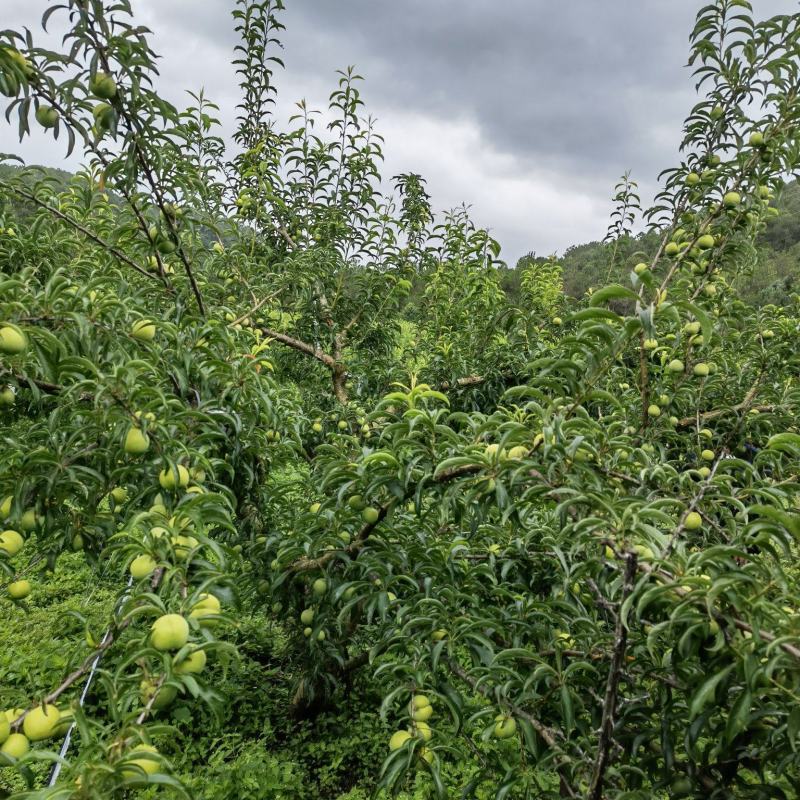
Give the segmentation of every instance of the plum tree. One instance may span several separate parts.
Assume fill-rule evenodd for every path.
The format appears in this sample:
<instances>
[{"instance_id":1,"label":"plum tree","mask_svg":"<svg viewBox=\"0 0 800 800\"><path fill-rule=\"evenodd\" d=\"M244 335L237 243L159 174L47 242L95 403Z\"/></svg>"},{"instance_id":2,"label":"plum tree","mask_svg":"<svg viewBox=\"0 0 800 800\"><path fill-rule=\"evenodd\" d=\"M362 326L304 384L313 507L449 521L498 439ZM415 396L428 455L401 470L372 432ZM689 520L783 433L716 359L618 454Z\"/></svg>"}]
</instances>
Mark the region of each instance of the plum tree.
<instances>
[{"instance_id":1,"label":"plum tree","mask_svg":"<svg viewBox=\"0 0 800 800\"><path fill-rule=\"evenodd\" d=\"M304 103L287 131L274 118L273 64L282 2L239 0L234 17L243 42L235 60L243 95L233 144L228 149L202 96L184 111L161 99L147 32L129 16L128 5L70 1L47 19L67 36L61 52L39 47L24 32L0 32L0 87L24 136L32 109L55 109L69 148L83 147L86 166L63 187L30 170L0 176L0 223L17 235L0 239L0 384L16 401L3 409L0 558L3 594L22 600L18 586L46 585L56 562L71 557L120 582L102 637L82 629L57 670L31 670L27 709L13 710L1 752L16 759L30 799L49 796L32 764L54 757L39 736L73 703L79 729L62 764L58 796L117 797L142 784L179 786L168 764L177 749L164 720L172 703L186 719L201 702L218 711L228 700L217 653L248 649L248 630L230 624L241 608L268 617L286 653L273 679L286 681L286 720L334 707L347 714L356 669L390 749L373 788L399 791L420 780L419 793L525 797L796 796L799 665L797 606L798 308L750 307L736 296L736 283L756 267L759 242L786 176L798 171L798 14L756 23L747 4L704 3L690 42L701 95L686 122L679 165L669 170L644 223L658 245L647 252L614 250L613 281L578 299L566 297L560 262L531 256L521 268L519 308L502 291L499 244L461 209L436 217L420 175L398 175L389 191L380 179L381 138L364 111L356 72L344 70L331 97L327 132ZM630 240L636 185L627 177L619 188L611 241ZM93 663L101 665L87 705L78 703ZM30 603L7 603L3 614L23 614Z\"/></svg>"}]
</instances>

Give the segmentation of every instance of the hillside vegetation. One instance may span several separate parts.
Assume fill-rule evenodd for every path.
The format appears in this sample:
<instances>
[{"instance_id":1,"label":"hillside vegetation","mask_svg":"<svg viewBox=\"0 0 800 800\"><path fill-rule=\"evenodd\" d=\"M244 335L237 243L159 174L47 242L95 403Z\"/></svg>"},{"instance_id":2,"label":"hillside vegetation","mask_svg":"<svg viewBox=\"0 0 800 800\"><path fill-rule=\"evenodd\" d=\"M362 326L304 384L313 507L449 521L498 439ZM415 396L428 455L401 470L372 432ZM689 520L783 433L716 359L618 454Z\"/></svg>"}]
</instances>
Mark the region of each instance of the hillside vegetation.
<instances>
[{"instance_id":1,"label":"hillside vegetation","mask_svg":"<svg viewBox=\"0 0 800 800\"><path fill-rule=\"evenodd\" d=\"M800 795L800 309L795 291L800 157L800 13L756 21L748 0L716 0L700 7L688 46L697 99L680 135L681 161L665 170L654 205L643 211L631 176L620 179L606 241L506 267L499 244L462 209L436 214L423 177L409 172L381 181L382 139L363 107L355 70L336 74L325 126L303 102L286 125L273 114L281 64L282 0L235 0L232 20L240 41L233 56L241 94L233 143L225 145L212 101L198 94L181 110L159 97L155 54L129 0L63 0L43 20L58 50L40 47L34 29L0 32L0 85L8 120L23 138L34 125L53 135L53 154L80 151L83 166L75 175L7 163L0 176L0 796L17 800L377 798L793 800Z\"/></svg>"}]
</instances>

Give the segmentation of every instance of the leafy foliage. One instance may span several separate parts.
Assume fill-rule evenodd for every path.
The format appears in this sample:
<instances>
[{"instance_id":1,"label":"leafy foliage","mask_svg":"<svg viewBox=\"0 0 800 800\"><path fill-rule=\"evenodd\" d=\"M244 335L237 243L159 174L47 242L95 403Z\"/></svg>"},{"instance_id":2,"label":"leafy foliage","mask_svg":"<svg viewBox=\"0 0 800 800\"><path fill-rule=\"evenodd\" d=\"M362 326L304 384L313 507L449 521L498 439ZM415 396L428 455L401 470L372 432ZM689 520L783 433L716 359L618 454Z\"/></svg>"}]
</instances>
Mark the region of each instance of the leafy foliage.
<instances>
[{"instance_id":1,"label":"leafy foliage","mask_svg":"<svg viewBox=\"0 0 800 800\"><path fill-rule=\"evenodd\" d=\"M460 208L437 219L420 175L398 175L388 197L380 189L381 138L362 108L355 69L340 72L323 127L304 103L285 132L272 117L282 2L239 0L233 18L243 41L235 55L243 94L234 154L220 140L213 103L200 94L182 111L159 99L152 50L127 1L69 0L44 18L65 25L64 52L37 48L31 34L2 33L0 86L24 136L33 121L85 150L85 169L66 184L34 169L0 175L0 365L3 459L0 469L0 562L9 615L36 613L52 571L71 566L102 584L103 608L79 613L86 596L78 586L68 632L87 642L28 668L24 686L7 661L2 698L11 710L0 744L13 798L113 797L160 787L182 796L265 796L308 796L308 774L319 796L364 789L423 797L794 797L799 789L800 611L797 607L799 406L796 306L749 305L734 288L751 271L784 177L797 171L800 14L754 22L747 0L721 0L701 8L690 42L700 98L685 124L682 164L666 171L645 238L630 238L639 200L629 175L619 184L604 262L608 279L576 301L563 295L561 262L530 258L521 266L519 303L506 301L499 245ZM73 740L62 761L49 747L74 721ZM367 770L388 739L391 747L377 775ZM290 751L284 759L263 751L276 743ZM58 765L47 788L43 765Z\"/></svg>"}]
</instances>

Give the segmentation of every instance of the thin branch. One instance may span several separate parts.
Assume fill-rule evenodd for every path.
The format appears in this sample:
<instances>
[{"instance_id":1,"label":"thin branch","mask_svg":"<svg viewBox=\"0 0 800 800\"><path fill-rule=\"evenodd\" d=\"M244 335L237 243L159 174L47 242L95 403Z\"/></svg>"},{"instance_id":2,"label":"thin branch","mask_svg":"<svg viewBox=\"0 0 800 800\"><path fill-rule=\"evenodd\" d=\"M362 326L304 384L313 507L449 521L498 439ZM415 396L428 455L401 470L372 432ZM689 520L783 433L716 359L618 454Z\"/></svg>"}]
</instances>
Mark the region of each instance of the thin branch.
<instances>
[{"instance_id":1,"label":"thin branch","mask_svg":"<svg viewBox=\"0 0 800 800\"><path fill-rule=\"evenodd\" d=\"M597 755L588 795L589 800L602 800L604 775L608 765L617 703L618 687L625 661L625 654L627 643L627 629L622 611L623 604L632 591L637 570L637 553L629 552L625 555L626 563L622 590L615 627L615 644L606 685Z\"/></svg>"},{"instance_id":2,"label":"thin branch","mask_svg":"<svg viewBox=\"0 0 800 800\"><path fill-rule=\"evenodd\" d=\"M32 193L1 180L0 185L25 198L71 226L121 261L149 279L164 283L158 276L140 267L121 251L66 214L42 201Z\"/></svg>"}]
</instances>

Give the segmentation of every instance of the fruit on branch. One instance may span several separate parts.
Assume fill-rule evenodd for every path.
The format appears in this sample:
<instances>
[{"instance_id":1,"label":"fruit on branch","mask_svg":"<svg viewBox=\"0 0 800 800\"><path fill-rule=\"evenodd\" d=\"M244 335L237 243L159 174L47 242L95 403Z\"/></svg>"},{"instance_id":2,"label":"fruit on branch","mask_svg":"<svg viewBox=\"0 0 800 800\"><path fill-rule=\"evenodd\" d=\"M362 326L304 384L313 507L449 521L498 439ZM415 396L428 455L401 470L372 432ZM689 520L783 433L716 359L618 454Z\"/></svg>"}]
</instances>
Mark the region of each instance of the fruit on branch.
<instances>
[{"instance_id":1,"label":"fruit on branch","mask_svg":"<svg viewBox=\"0 0 800 800\"><path fill-rule=\"evenodd\" d=\"M309 508L309 512L312 514L318 514L321 508L321 503L318 502L314 502Z\"/></svg>"},{"instance_id":2,"label":"fruit on branch","mask_svg":"<svg viewBox=\"0 0 800 800\"><path fill-rule=\"evenodd\" d=\"M320 630L317 634L317 640L320 642L324 641L326 637L326 633L325 630Z\"/></svg>"},{"instance_id":3,"label":"fruit on branch","mask_svg":"<svg viewBox=\"0 0 800 800\"><path fill-rule=\"evenodd\" d=\"M10 556L16 555L22 548L24 544L24 539L17 531L11 530L7 530L0 533L0 550L4 551Z\"/></svg>"},{"instance_id":4,"label":"fruit on branch","mask_svg":"<svg viewBox=\"0 0 800 800\"><path fill-rule=\"evenodd\" d=\"M693 366L693 371L694 375L698 377L707 377L710 371L707 363L699 362Z\"/></svg>"},{"instance_id":5,"label":"fruit on branch","mask_svg":"<svg viewBox=\"0 0 800 800\"><path fill-rule=\"evenodd\" d=\"M53 737L56 733L61 721L61 711L54 705L46 705L43 707L37 706L29 711L26 715L23 722L23 731L26 737L31 741L41 741Z\"/></svg>"},{"instance_id":6,"label":"fruit on branch","mask_svg":"<svg viewBox=\"0 0 800 800\"><path fill-rule=\"evenodd\" d=\"M637 275L642 275L649 270L649 266L644 263L637 263L634 267L633 271Z\"/></svg>"},{"instance_id":7,"label":"fruit on branch","mask_svg":"<svg viewBox=\"0 0 800 800\"><path fill-rule=\"evenodd\" d=\"M409 706L409 711L411 718L414 722L427 722L433 714L433 708L428 698L424 695L414 695L411 700Z\"/></svg>"},{"instance_id":8,"label":"fruit on branch","mask_svg":"<svg viewBox=\"0 0 800 800\"><path fill-rule=\"evenodd\" d=\"M308 638L312 635L313 631L314 630L310 627L305 627L303 631L304 637Z\"/></svg>"},{"instance_id":9,"label":"fruit on branch","mask_svg":"<svg viewBox=\"0 0 800 800\"><path fill-rule=\"evenodd\" d=\"M94 108L92 112L95 122L97 130L101 133L108 131L113 127L116 119L116 113L113 107L107 103L99 103Z\"/></svg>"},{"instance_id":10,"label":"fruit on branch","mask_svg":"<svg viewBox=\"0 0 800 800\"><path fill-rule=\"evenodd\" d=\"M11 732L11 723L9 719L5 716L5 713L0 714L0 745L2 745L8 738Z\"/></svg>"},{"instance_id":11,"label":"fruit on branch","mask_svg":"<svg viewBox=\"0 0 800 800\"><path fill-rule=\"evenodd\" d=\"M174 664L174 672L179 675L192 674L198 674L204 670L207 662L207 655L204 649L195 649L184 658Z\"/></svg>"},{"instance_id":12,"label":"fruit on branch","mask_svg":"<svg viewBox=\"0 0 800 800\"><path fill-rule=\"evenodd\" d=\"M311 625L313 621L315 614L314 609L308 608L301 612L300 619L301 623L305 626Z\"/></svg>"},{"instance_id":13,"label":"fruit on branch","mask_svg":"<svg viewBox=\"0 0 800 800\"><path fill-rule=\"evenodd\" d=\"M139 689L142 703L146 705L150 702L151 698L155 697L150 707L156 710L160 710L170 706L177 696L177 690L175 687L162 685L159 687L157 681L149 679L143 679L140 683Z\"/></svg>"},{"instance_id":14,"label":"fruit on branch","mask_svg":"<svg viewBox=\"0 0 800 800\"><path fill-rule=\"evenodd\" d=\"M697 239L697 247L703 250L707 250L713 248L715 245L715 239L713 235L709 234L704 234Z\"/></svg>"},{"instance_id":15,"label":"fruit on branch","mask_svg":"<svg viewBox=\"0 0 800 800\"><path fill-rule=\"evenodd\" d=\"M117 85L112 76L104 72L97 72L90 80L90 91L98 98L104 100L111 100L117 95Z\"/></svg>"},{"instance_id":16,"label":"fruit on branch","mask_svg":"<svg viewBox=\"0 0 800 800\"><path fill-rule=\"evenodd\" d=\"M661 409L658 405L654 404L649 404L647 411L648 416L655 418L661 415Z\"/></svg>"},{"instance_id":17,"label":"fruit on branch","mask_svg":"<svg viewBox=\"0 0 800 800\"><path fill-rule=\"evenodd\" d=\"M750 135L749 139L749 143L752 147L759 148L763 147L765 143L765 138L763 133L759 132L755 132Z\"/></svg>"},{"instance_id":18,"label":"fruit on branch","mask_svg":"<svg viewBox=\"0 0 800 800\"><path fill-rule=\"evenodd\" d=\"M674 373L683 373L685 369L685 366L682 360L674 359L669 362L668 367L668 371Z\"/></svg>"},{"instance_id":19,"label":"fruit on branch","mask_svg":"<svg viewBox=\"0 0 800 800\"><path fill-rule=\"evenodd\" d=\"M313 582L312 587L313 594L317 597L321 597L326 593L327 589L327 582L324 578L319 578Z\"/></svg>"},{"instance_id":20,"label":"fruit on branch","mask_svg":"<svg viewBox=\"0 0 800 800\"><path fill-rule=\"evenodd\" d=\"M186 560L191 552L199 545L199 541L194 536L178 535L170 538L177 560Z\"/></svg>"},{"instance_id":21,"label":"fruit on branch","mask_svg":"<svg viewBox=\"0 0 800 800\"><path fill-rule=\"evenodd\" d=\"M401 730L394 733L389 740L389 747L390 751L395 751L401 748L414 737L406 730Z\"/></svg>"},{"instance_id":22,"label":"fruit on branch","mask_svg":"<svg viewBox=\"0 0 800 800\"><path fill-rule=\"evenodd\" d=\"M158 772L159 766L157 758L159 755L158 750L153 745L140 744L129 751L123 763L122 773L124 777L131 778L142 778L142 771L149 776ZM144 757L136 757L140 755Z\"/></svg>"},{"instance_id":23,"label":"fruit on branch","mask_svg":"<svg viewBox=\"0 0 800 800\"><path fill-rule=\"evenodd\" d=\"M151 320L139 320L133 323L131 330L131 337L140 341L151 341L155 338L156 332L156 326Z\"/></svg>"},{"instance_id":24,"label":"fruit on branch","mask_svg":"<svg viewBox=\"0 0 800 800\"><path fill-rule=\"evenodd\" d=\"M512 717L504 714L501 714L494 718L496 723L493 730L494 736L499 739L507 739L512 737L515 735L517 728L516 720Z\"/></svg>"},{"instance_id":25,"label":"fruit on branch","mask_svg":"<svg viewBox=\"0 0 800 800\"><path fill-rule=\"evenodd\" d=\"M137 426L131 426L127 432L124 443L124 450L127 454L136 455L142 454L149 449L150 441L148 435Z\"/></svg>"},{"instance_id":26,"label":"fruit on branch","mask_svg":"<svg viewBox=\"0 0 800 800\"><path fill-rule=\"evenodd\" d=\"M149 554L141 554L132 561L129 568L130 573L135 580L140 580L151 574L157 568L157 563Z\"/></svg>"},{"instance_id":27,"label":"fruit on branch","mask_svg":"<svg viewBox=\"0 0 800 800\"><path fill-rule=\"evenodd\" d=\"M348 500L348 505L352 510L357 511L362 511L365 507L366 504L361 495L352 495Z\"/></svg>"},{"instance_id":28,"label":"fruit on branch","mask_svg":"<svg viewBox=\"0 0 800 800\"><path fill-rule=\"evenodd\" d=\"M30 744L28 739L24 734L18 733L11 733L0 748L0 753L14 759L20 759L24 757L30 749Z\"/></svg>"},{"instance_id":29,"label":"fruit on branch","mask_svg":"<svg viewBox=\"0 0 800 800\"><path fill-rule=\"evenodd\" d=\"M31 583L27 580L20 580L9 583L7 590L10 597L14 600L22 600L29 596L32 590Z\"/></svg>"},{"instance_id":30,"label":"fruit on branch","mask_svg":"<svg viewBox=\"0 0 800 800\"><path fill-rule=\"evenodd\" d=\"M187 622L180 614L167 614L158 618L153 624L151 630L150 641L154 648L160 651L178 650L187 644L189 633L189 626Z\"/></svg>"},{"instance_id":31,"label":"fruit on branch","mask_svg":"<svg viewBox=\"0 0 800 800\"><path fill-rule=\"evenodd\" d=\"M692 511L686 515L684 522L684 529L692 531L697 530L702 527L703 522L702 517L698 512Z\"/></svg>"},{"instance_id":32,"label":"fruit on branch","mask_svg":"<svg viewBox=\"0 0 800 800\"><path fill-rule=\"evenodd\" d=\"M644 340L643 345L643 349L650 351L655 350L658 346L658 340L649 338Z\"/></svg>"},{"instance_id":33,"label":"fruit on branch","mask_svg":"<svg viewBox=\"0 0 800 800\"><path fill-rule=\"evenodd\" d=\"M40 106L36 111L35 116L36 120L43 128L48 129L54 128L59 119L59 114L56 108L49 106Z\"/></svg>"},{"instance_id":34,"label":"fruit on branch","mask_svg":"<svg viewBox=\"0 0 800 800\"><path fill-rule=\"evenodd\" d=\"M706 461L713 461L715 458L715 454L712 450L708 449L704 449L701 453L701 458Z\"/></svg>"},{"instance_id":35,"label":"fruit on branch","mask_svg":"<svg viewBox=\"0 0 800 800\"><path fill-rule=\"evenodd\" d=\"M695 172L691 172L686 175L685 182L687 186L692 187L697 186L701 182L701 178L699 174Z\"/></svg>"},{"instance_id":36,"label":"fruit on branch","mask_svg":"<svg viewBox=\"0 0 800 800\"><path fill-rule=\"evenodd\" d=\"M18 355L22 353L27 349L28 343L27 338L23 332L15 326L5 325L0 328L0 352L9 355Z\"/></svg>"},{"instance_id":37,"label":"fruit on branch","mask_svg":"<svg viewBox=\"0 0 800 800\"><path fill-rule=\"evenodd\" d=\"M731 191L725 194L723 198L723 204L728 208L735 208L740 205L741 201L741 196L736 192Z\"/></svg>"},{"instance_id":38,"label":"fruit on branch","mask_svg":"<svg viewBox=\"0 0 800 800\"><path fill-rule=\"evenodd\" d=\"M362 519L368 524L375 524L378 520L380 515L378 509L371 507L366 507L362 512Z\"/></svg>"},{"instance_id":39,"label":"fruit on branch","mask_svg":"<svg viewBox=\"0 0 800 800\"><path fill-rule=\"evenodd\" d=\"M671 257L677 256L679 254L680 250L678 243L673 241L666 244L664 252L666 256Z\"/></svg>"},{"instance_id":40,"label":"fruit on branch","mask_svg":"<svg viewBox=\"0 0 800 800\"><path fill-rule=\"evenodd\" d=\"M116 487L111 490L110 494L117 505L122 504L127 501L129 494L127 488L123 487Z\"/></svg>"},{"instance_id":41,"label":"fruit on branch","mask_svg":"<svg viewBox=\"0 0 800 800\"><path fill-rule=\"evenodd\" d=\"M183 488L187 488L190 478L189 470L184 465L175 465L175 467L168 467L159 473L159 483L162 488L168 490L173 490L177 487Z\"/></svg>"},{"instance_id":42,"label":"fruit on branch","mask_svg":"<svg viewBox=\"0 0 800 800\"><path fill-rule=\"evenodd\" d=\"M216 618L221 612L221 604L219 600L215 595L208 593L204 593L200 595L198 602L193 605L190 613L190 617L198 620L201 625L212 626L219 622Z\"/></svg>"}]
</instances>

